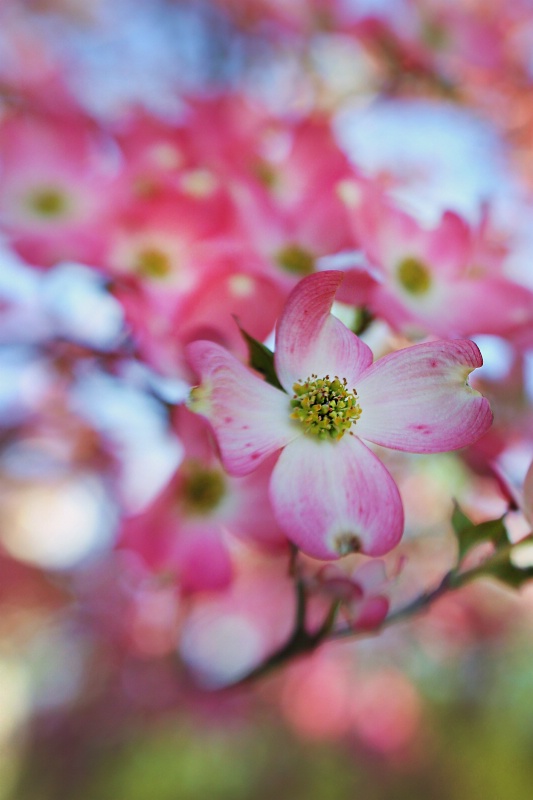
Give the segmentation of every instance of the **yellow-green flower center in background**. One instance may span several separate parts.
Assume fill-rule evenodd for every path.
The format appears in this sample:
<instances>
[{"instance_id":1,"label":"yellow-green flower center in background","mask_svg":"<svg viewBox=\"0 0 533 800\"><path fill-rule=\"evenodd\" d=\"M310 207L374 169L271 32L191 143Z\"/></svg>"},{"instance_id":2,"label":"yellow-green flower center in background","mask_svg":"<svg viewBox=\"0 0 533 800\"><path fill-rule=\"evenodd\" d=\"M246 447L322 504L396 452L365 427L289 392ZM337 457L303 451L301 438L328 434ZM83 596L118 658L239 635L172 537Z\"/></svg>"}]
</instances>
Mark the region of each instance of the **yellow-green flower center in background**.
<instances>
[{"instance_id":1,"label":"yellow-green flower center in background","mask_svg":"<svg viewBox=\"0 0 533 800\"><path fill-rule=\"evenodd\" d=\"M315 267L315 260L313 254L296 244L289 244L277 253L276 259L280 267L290 273L298 275L307 275L313 272Z\"/></svg>"},{"instance_id":2,"label":"yellow-green flower center in background","mask_svg":"<svg viewBox=\"0 0 533 800\"><path fill-rule=\"evenodd\" d=\"M64 193L60 190L53 188L43 188L34 192L29 199L29 205L32 211L39 216L49 218L53 218L61 216L67 209L67 199Z\"/></svg>"},{"instance_id":3,"label":"yellow-green flower center in background","mask_svg":"<svg viewBox=\"0 0 533 800\"><path fill-rule=\"evenodd\" d=\"M403 288L412 295L421 295L427 293L431 286L432 280L430 272L424 263L414 257L407 257L399 263L397 270L397 277Z\"/></svg>"},{"instance_id":4,"label":"yellow-green flower center in background","mask_svg":"<svg viewBox=\"0 0 533 800\"><path fill-rule=\"evenodd\" d=\"M162 251L156 248L145 248L138 254L136 266L137 273L143 277L158 279L162 279L168 276L172 268L168 255Z\"/></svg>"},{"instance_id":5,"label":"yellow-green flower center in background","mask_svg":"<svg viewBox=\"0 0 533 800\"><path fill-rule=\"evenodd\" d=\"M187 511L198 514L204 514L213 511L220 503L226 492L226 483L224 474L219 469L208 469L196 464L190 464L186 467L181 492L181 496Z\"/></svg>"}]
</instances>

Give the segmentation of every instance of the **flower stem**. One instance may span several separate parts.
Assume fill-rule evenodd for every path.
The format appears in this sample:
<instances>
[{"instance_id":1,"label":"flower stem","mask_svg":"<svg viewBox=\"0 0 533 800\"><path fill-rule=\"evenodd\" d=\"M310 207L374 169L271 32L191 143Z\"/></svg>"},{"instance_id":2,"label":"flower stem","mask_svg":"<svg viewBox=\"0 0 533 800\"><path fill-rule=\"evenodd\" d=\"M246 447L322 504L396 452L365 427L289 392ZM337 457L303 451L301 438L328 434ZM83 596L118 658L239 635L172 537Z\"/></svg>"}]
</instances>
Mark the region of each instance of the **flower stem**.
<instances>
[{"instance_id":1,"label":"flower stem","mask_svg":"<svg viewBox=\"0 0 533 800\"><path fill-rule=\"evenodd\" d=\"M533 539L533 532L516 543L510 543L500 548L480 565L464 571L460 571L460 565L447 572L435 588L422 594L402 607L390 613L380 626L370 631L366 630L360 631L348 626L333 630L341 602L336 600L332 604L321 626L313 633L309 633L306 626L307 606L308 597L306 584L299 574L296 561L297 551L293 552L291 563L291 573L295 579L296 604L295 621L293 632L287 642L234 685L242 685L266 674L296 657L313 651L327 641L351 638L356 639L378 634L383 628L391 626L408 619L428 608L438 599L449 592L459 589L473 580L490 574L490 569L505 562L514 548Z\"/></svg>"}]
</instances>

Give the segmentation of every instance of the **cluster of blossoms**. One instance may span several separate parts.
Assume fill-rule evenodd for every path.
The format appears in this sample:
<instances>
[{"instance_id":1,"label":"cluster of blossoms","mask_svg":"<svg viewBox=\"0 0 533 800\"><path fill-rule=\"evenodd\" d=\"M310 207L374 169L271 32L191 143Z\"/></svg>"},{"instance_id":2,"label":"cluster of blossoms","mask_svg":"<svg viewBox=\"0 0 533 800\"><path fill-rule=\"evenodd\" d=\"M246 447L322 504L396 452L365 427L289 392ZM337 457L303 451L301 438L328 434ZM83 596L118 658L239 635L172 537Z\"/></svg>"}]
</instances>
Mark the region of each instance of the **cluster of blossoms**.
<instances>
[{"instance_id":1,"label":"cluster of blossoms","mask_svg":"<svg viewBox=\"0 0 533 800\"><path fill-rule=\"evenodd\" d=\"M342 273L332 270L303 279L290 295L276 329L275 367L281 390L265 383L214 342L195 342L187 347L191 363L203 382L193 391L192 408L208 418L216 434L223 464L231 474L246 475L271 454L283 449L272 474L270 495L275 514L291 540L305 552L320 559L356 552L382 556L398 543L403 531L403 515L400 497L392 477L361 439L404 451L427 453L456 449L471 444L487 432L493 418L487 401L469 387L468 374L483 362L474 342L460 340L423 343L392 353L373 364L371 348L329 313Z\"/></svg>"},{"instance_id":2,"label":"cluster of blossoms","mask_svg":"<svg viewBox=\"0 0 533 800\"><path fill-rule=\"evenodd\" d=\"M229 86L186 87L173 75L169 105L159 109L136 98L99 109L81 79L69 79L58 47L10 1L0 11L0 254L9 279L0 282L0 369L7 371L10 390L0 397L0 583L0 608L37 607L36 616L71 615L111 672L125 677L90 690L121 708L118 684L140 699L159 681L142 671L149 661L162 686L152 706L201 702L182 673L183 663L202 685L220 687L248 679L332 639L374 632L395 620L398 610L462 585L466 570L481 572L477 556L508 558L497 577L517 587L531 574L510 561L509 552L533 517L533 468L517 494L533 454L532 406L528 386L533 348L533 286L525 250L531 210L529 142L533 80L519 26L533 32L533 16L527 4L403 0L398 16L350 12L349 3L214 0L206 5L242 45L267 44L273 62L297 61L296 99L249 84L252 67ZM429 222L404 200L413 190L401 169L376 166L350 151L339 130L342 110L361 95L383 103L460 104L482 118L505 150L513 195L502 211L498 196L477 197L474 214L446 203ZM349 667L327 649L290 668L279 692L280 706L295 728L308 726L305 703L324 673L349 686ZM318 56L341 52L343 42L363 84L339 86ZM366 730L364 722L379 707L380 681L369 713L341 700L331 731ZM477 603L467 598L456 612L465 641L476 638ZM419 707L412 685L399 671L386 679L410 709ZM507 533L481 527L510 508L515 516ZM83 282L81 308L60 282L66 277ZM452 568L450 518L459 536L459 560ZM116 320L112 332L97 333L105 312ZM505 349L505 364L491 369L491 353ZM477 375L486 343L489 369ZM220 30L210 31L215 63ZM454 451L449 462L424 457Z\"/></svg>"}]
</instances>

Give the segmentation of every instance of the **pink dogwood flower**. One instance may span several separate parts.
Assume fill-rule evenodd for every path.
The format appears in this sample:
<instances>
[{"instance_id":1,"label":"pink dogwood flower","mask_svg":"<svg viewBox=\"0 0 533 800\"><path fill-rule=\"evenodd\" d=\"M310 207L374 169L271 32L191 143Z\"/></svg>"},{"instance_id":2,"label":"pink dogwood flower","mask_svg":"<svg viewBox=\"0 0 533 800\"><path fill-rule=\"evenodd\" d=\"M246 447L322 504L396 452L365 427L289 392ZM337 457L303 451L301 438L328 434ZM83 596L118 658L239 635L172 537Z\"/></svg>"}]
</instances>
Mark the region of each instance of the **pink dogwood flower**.
<instances>
[{"instance_id":1,"label":"pink dogwood flower","mask_svg":"<svg viewBox=\"0 0 533 800\"><path fill-rule=\"evenodd\" d=\"M483 363L477 345L467 340L426 342L385 356L374 364L371 349L329 312L343 274L337 270L307 276L291 293L278 324L276 334L275 367L282 390L264 382L214 342L196 341L188 346L189 361L201 379L201 385L192 391L190 407L210 420L226 471L237 476L252 472L266 457L281 450L270 480L270 495L274 511L287 536L304 552L320 559L333 559L356 550L372 556L384 555L398 543L403 531L403 508L398 489L388 470L364 441L412 453L432 453L458 449L475 441L489 429L492 419L489 402L467 384L468 374Z\"/></svg>"},{"instance_id":2,"label":"pink dogwood flower","mask_svg":"<svg viewBox=\"0 0 533 800\"><path fill-rule=\"evenodd\" d=\"M376 316L385 320L393 329L409 336L431 334L438 337L467 337L477 334L499 335L515 341L529 340L533 322L533 293L527 286L510 279L505 272L505 250L491 229L486 209L478 226L471 226L454 212L446 211L434 228L424 228L417 219L396 206L373 187L366 190L357 213L353 217L356 234L376 280L373 287L369 286L369 274L363 270L354 271L350 277L351 291L343 293L343 298L350 302L365 302Z\"/></svg>"}]
</instances>

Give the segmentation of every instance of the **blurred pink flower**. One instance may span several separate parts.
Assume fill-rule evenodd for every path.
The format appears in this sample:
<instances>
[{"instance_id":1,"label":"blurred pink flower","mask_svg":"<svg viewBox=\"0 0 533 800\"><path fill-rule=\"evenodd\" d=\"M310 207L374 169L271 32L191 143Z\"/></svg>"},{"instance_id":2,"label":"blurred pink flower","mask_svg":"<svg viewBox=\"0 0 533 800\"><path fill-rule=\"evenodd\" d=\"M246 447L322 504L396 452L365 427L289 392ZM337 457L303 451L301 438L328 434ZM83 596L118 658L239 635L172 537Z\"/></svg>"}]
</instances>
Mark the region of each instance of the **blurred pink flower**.
<instances>
[{"instance_id":1,"label":"blurred pink flower","mask_svg":"<svg viewBox=\"0 0 533 800\"><path fill-rule=\"evenodd\" d=\"M370 631L379 628L386 617L391 603L385 593L389 584L383 560L372 560L366 562L350 572L343 571L335 564L327 564L319 572L316 577L317 584L322 594L341 602L343 607L342 612L350 627L355 631Z\"/></svg>"},{"instance_id":2,"label":"blurred pink flower","mask_svg":"<svg viewBox=\"0 0 533 800\"><path fill-rule=\"evenodd\" d=\"M343 273L331 271L312 275L300 282L290 295L277 327L275 364L282 391L262 381L217 344L201 340L188 346L189 359L203 382L192 393L191 408L209 419L217 439L223 463L229 473L242 476L254 470L267 457L281 449L270 483L270 495L275 514L290 539L305 552L317 558L331 559L356 551L378 557L396 546L403 532L403 509L397 486L387 469L362 440L413 453L430 453L456 449L472 443L487 431L493 418L487 400L467 385L468 374L483 362L476 344L462 340L425 343L386 356L374 364L370 348L329 312Z\"/></svg>"},{"instance_id":3,"label":"blurred pink flower","mask_svg":"<svg viewBox=\"0 0 533 800\"><path fill-rule=\"evenodd\" d=\"M424 228L417 220L385 199L374 187L367 191L354 216L354 226L376 283L369 289L367 271L359 270L350 276L353 286L346 298L349 302L367 303L375 315L386 320L392 328L408 335L430 333L439 337L460 337L483 333L506 336L512 339L529 338L533 320L533 294L529 288L510 279L504 272L504 247L495 239L486 210L477 228L470 226L456 213L447 210L433 229Z\"/></svg>"},{"instance_id":4,"label":"blurred pink flower","mask_svg":"<svg viewBox=\"0 0 533 800\"><path fill-rule=\"evenodd\" d=\"M263 552L286 553L287 540L275 521L268 502L268 484L272 465L265 461L253 475L242 477L227 477L212 450L208 425L181 405L176 410L173 422L184 448L183 461L162 492L141 513L124 519L120 539L120 547L136 553L153 573L176 577L182 593L186 595L196 592L225 590L231 583L233 578L231 543L234 536L251 544Z\"/></svg>"},{"instance_id":5,"label":"blurred pink flower","mask_svg":"<svg viewBox=\"0 0 533 800\"><path fill-rule=\"evenodd\" d=\"M108 218L118 192L116 169L109 151L109 142L90 118L73 108L63 108L63 114L39 113L23 110L6 113L0 121L1 184L0 189L0 229L20 256L30 264L41 267L50 267L62 261L80 261L90 264L100 262L109 230Z\"/></svg>"}]
</instances>

